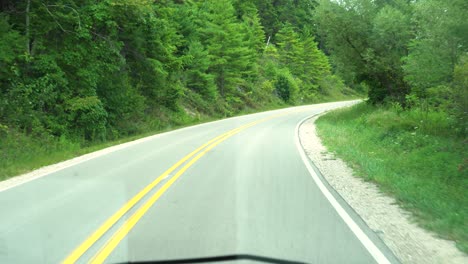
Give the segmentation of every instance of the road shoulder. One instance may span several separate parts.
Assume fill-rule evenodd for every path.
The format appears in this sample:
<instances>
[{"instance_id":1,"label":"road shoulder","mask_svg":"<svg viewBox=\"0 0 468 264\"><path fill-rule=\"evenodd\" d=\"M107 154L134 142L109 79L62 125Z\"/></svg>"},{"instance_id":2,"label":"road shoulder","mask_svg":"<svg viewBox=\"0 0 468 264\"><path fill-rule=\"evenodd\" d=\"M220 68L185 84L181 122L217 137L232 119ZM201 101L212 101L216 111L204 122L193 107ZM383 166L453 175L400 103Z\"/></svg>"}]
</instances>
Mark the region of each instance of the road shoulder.
<instances>
[{"instance_id":1,"label":"road shoulder","mask_svg":"<svg viewBox=\"0 0 468 264\"><path fill-rule=\"evenodd\" d=\"M438 238L432 233L421 228L412 222L410 214L398 206L395 199L387 196L380 192L376 185L353 176L353 172L341 159L337 158L324 147L316 132L315 121L318 117L314 117L301 124L299 131L299 136L305 152L321 172L326 180L361 217L366 223L385 243L403 263L468 263L468 257L457 249L454 242Z\"/></svg>"}]
</instances>

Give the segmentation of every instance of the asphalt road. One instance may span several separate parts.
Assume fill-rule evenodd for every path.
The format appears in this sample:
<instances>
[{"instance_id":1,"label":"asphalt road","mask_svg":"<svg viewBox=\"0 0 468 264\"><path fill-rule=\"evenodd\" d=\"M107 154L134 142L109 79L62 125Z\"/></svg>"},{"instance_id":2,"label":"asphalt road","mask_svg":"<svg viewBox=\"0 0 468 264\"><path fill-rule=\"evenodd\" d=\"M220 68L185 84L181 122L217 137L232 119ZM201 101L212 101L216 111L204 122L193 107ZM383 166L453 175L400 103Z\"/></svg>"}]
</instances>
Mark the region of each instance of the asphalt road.
<instances>
[{"instance_id":1,"label":"asphalt road","mask_svg":"<svg viewBox=\"0 0 468 264\"><path fill-rule=\"evenodd\" d=\"M65 263L153 261L206 258L233 255L245 263L259 260L272 262L284 260L311 263L393 263L397 260L381 241L323 180L313 169L303 153L297 138L297 125L305 118L349 103L333 103L292 108L238 117L172 131L155 138L55 172L40 178L0 192L0 263Z\"/></svg>"}]
</instances>

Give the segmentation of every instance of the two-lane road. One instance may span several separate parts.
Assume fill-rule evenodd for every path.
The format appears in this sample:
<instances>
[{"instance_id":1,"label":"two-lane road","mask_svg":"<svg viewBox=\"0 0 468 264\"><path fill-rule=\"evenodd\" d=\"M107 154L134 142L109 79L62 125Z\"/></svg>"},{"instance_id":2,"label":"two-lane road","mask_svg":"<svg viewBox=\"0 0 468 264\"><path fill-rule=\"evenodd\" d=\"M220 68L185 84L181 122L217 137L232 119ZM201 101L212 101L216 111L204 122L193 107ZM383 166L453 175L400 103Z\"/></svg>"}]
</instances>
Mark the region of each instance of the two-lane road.
<instances>
[{"instance_id":1,"label":"two-lane road","mask_svg":"<svg viewBox=\"0 0 468 264\"><path fill-rule=\"evenodd\" d=\"M351 104L349 101L291 108L232 118L168 132L142 142L49 174L40 178L0 192L0 263L66 263L149 261L204 258L237 254L311 263L396 263L395 257L378 238L321 178L315 173L300 147L297 135L297 126L303 119L327 110Z\"/></svg>"}]
</instances>

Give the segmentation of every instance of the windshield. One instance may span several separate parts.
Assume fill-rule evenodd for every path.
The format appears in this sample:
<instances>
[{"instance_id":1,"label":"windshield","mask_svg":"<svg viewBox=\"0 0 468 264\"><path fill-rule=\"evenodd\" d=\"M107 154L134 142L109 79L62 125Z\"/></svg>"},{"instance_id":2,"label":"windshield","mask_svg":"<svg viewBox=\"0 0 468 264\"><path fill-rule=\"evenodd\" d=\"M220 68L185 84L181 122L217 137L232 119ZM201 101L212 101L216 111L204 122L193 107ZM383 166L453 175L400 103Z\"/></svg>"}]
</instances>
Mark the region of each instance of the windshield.
<instances>
[{"instance_id":1,"label":"windshield","mask_svg":"<svg viewBox=\"0 0 468 264\"><path fill-rule=\"evenodd\" d=\"M466 63L467 41L466 4L462 1L423 0L419 1L327 0L210 0L206 1L92 0L0 0L0 227L0 263L201 263L206 262L327 263L425 263L433 258L442 263L449 259L466 260L466 128ZM440 241L423 228L455 242Z\"/></svg>"}]
</instances>

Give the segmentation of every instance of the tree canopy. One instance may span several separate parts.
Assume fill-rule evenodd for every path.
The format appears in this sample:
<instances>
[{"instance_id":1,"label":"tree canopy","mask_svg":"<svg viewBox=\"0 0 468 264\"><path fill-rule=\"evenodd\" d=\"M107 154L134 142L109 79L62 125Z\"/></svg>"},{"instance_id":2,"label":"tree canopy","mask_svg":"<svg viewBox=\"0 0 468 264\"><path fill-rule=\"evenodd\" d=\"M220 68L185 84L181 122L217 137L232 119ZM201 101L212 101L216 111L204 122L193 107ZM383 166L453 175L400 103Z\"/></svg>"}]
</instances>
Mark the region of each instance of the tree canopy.
<instances>
[{"instance_id":1,"label":"tree canopy","mask_svg":"<svg viewBox=\"0 0 468 264\"><path fill-rule=\"evenodd\" d=\"M345 89L345 84L358 91L368 91L369 100L374 103L393 101L409 107L408 97L427 100L437 107L444 106L462 121L466 110L466 89L463 80L468 49L467 1L421 0L417 1L395 0L389 1L355 0L332 1L328 0L230 0L188 1L108 0L101 1L79 0L2 0L0 4L0 127L2 131L12 129L26 134L84 141L105 140L141 132L156 126L171 113L194 112L209 115L229 116L246 108L277 102L292 104L312 102L336 89Z\"/></svg>"},{"instance_id":2,"label":"tree canopy","mask_svg":"<svg viewBox=\"0 0 468 264\"><path fill-rule=\"evenodd\" d=\"M468 2L461 0L448 1L436 0L420 0L416 1L394 0L390 1L350 0L337 1L321 0L314 11L314 20L317 25L317 31L331 59L335 72L345 80L347 84L356 89L367 88L370 102L377 104L387 102L397 103L405 107L411 107L416 104L437 111L447 112L453 117L457 128L465 135L468 129L466 117L468 110L468 88L458 83L461 75L468 75L465 65L468 54Z\"/></svg>"},{"instance_id":3,"label":"tree canopy","mask_svg":"<svg viewBox=\"0 0 468 264\"><path fill-rule=\"evenodd\" d=\"M0 123L2 130L11 129L30 135L71 139L81 141L107 140L144 131L143 127L154 126L170 113L193 111L210 115L214 114L231 115L245 108L275 101L291 104L310 102L328 88L320 89L322 79L331 74L329 62L315 41L311 13L316 3L309 0L291 1L222 0L192 1L105 0L101 1L79 0L5 0L0 2Z\"/></svg>"}]
</instances>

